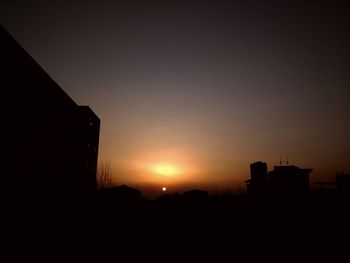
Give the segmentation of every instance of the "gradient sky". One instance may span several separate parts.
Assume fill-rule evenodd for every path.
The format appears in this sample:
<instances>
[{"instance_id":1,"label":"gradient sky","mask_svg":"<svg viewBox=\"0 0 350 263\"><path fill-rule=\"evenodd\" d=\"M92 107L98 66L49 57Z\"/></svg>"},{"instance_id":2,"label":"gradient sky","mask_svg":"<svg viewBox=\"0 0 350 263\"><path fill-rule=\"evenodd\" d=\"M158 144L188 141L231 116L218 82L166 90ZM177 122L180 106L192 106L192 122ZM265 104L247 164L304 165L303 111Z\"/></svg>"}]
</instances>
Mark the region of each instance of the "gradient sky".
<instances>
[{"instance_id":1,"label":"gradient sky","mask_svg":"<svg viewBox=\"0 0 350 263\"><path fill-rule=\"evenodd\" d=\"M115 182L138 187L145 192L159 191L164 184L170 191L181 191L195 187L209 190L244 189L243 180L249 178L249 164L256 160L266 161L271 169L281 157L302 168L314 168L310 180L332 179L339 170L350 172L350 73L349 9L344 1L196 1L95 1L22 1L11 0L0 3L0 22L50 75L78 104L90 106L102 120L99 161L111 160ZM167 175L161 175L164 169L169 171Z\"/></svg>"}]
</instances>

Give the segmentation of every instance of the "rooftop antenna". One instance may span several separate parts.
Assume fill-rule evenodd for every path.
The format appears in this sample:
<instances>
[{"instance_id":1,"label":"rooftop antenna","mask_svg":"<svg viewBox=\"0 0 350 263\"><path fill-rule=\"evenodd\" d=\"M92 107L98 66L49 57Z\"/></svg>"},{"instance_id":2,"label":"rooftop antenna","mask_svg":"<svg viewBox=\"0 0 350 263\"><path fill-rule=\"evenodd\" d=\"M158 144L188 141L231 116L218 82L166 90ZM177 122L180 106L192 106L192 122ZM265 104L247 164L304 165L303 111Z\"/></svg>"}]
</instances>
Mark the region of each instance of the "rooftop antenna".
<instances>
[{"instance_id":1,"label":"rooftop antenna","mask_svg":"<svg viewBox=\"0 0 350 263\"><path fill-rule=\"evenodd\" d=\"M282 159L280 155L280 165L282 165Z\"/></svg>"}]
</instances>

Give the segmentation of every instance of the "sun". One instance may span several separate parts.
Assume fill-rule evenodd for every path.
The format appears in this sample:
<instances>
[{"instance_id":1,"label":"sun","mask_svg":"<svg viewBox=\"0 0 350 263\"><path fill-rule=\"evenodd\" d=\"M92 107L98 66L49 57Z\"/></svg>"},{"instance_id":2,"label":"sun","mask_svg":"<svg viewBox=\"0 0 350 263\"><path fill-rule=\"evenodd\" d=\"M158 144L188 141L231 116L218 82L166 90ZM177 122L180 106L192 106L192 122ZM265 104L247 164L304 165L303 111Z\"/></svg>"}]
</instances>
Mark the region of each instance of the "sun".
<instances>
[{"instance_id":1,"label":"sun","mask_svg":"<svg viewBox=\"0 0 350 263\"><path fill-rule=\"evenodd\" d=\"M162 190L164 192L168 189L165 187L163 187Z\"/></svg>"},{"instance_id":2,"label":"sun","mask_svg":"<svg viewBox=\"0 0 350 263\"><path fill-rule=\"evenodd\" d=\"M172 165L168 164L157 164L153 166L153 171L157 174L170 177L178 175L180 173L180 169Z\"/></svg>"}]
</instances>

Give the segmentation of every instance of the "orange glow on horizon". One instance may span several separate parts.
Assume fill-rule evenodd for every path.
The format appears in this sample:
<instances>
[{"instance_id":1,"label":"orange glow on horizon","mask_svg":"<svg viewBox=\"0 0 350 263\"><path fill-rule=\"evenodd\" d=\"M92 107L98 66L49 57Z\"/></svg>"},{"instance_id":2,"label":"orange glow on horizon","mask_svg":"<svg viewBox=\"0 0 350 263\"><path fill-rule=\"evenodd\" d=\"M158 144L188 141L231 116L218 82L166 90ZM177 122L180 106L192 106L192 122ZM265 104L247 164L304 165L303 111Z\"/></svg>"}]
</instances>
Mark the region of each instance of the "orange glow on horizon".
<instances>
[{"instance_id":1,"label":"orange glow on horizon","mask_svg":"<svg viewBox=\"0 0 350 263\"><path fill-rule=\"evenodd\" d=\"M198 173L195 165L190 156L186 153L173 150L160 150L146 153L133 161L131 165L135 171L136 174L138 174L139 181L151 183L167 185L168 184L174 184L188 182L194 175Z\"/></svg>"},{"instance_id":2,"label":"orange glow on horizon","mask_svg":"<svg viewBox=\"0 0 350 263\"><path fill-rule=\"evenodd\" d=\"M175 176L177 176L181 174L181 169L171 164L163 163L161 163L157 164L157 163L153 165L152 171L157 174L170 177Z\"/></svg>"}]
</instances>

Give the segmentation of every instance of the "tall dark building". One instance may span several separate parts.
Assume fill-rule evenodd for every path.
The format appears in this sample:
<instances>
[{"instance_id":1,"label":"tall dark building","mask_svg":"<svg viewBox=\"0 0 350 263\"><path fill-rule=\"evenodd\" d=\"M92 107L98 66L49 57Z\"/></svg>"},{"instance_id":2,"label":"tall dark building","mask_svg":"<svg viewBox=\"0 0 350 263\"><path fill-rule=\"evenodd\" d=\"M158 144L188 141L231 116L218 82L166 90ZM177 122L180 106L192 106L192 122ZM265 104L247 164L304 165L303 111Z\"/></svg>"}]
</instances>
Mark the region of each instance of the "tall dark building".
<instances>
[{"instance_id":1,"label":"tall dark building","mask_svg":"<svg viewBox=\"0 0 350 263\"><path fill-rule=\"evenodd\" d=\"M336 175L336 188L339 193L345 193L350 194L350 174L346 174L343 172L337 172Z\"/></svg>"},{"instance_id":2,"label":"tall dark building","mask_svg":"<svg viewBox=\"0 0 350 263\"><path fill-rule=\"evenodd\" d=\"M257 162L250 164L250 168L251 176L252 181L257 181L255 182L261 181L265 181L267 178L268 171L266 163L262 162L258 161L260 162Z\"/></svg>"},{"instance_id":3,"label":"tall dark building","mask_svg":"<svg viewBox=\"0 0 350 263\"><path fill-rule=\"evenodd\" d=\"M3 170L3 190L13 193L37 194L61 194L86 193L94 191L96 187L96 174L99 140L100 120L89 107L77 105L58 85L9 34L0 25L0 47L2 110L5 135L4 139L5 143L6 167L11 168Z\"/></svg>"},{"instance_id":4,"label":"tall dark building","mask_svg":"<svg viewBox=\"0 0 350 263\"><path fill-rule=\"evenodd\" d=\"M254 194L260 194L262 193L267 194L276 193L283 194L306 193L310 190L309 175L312 171L312 169L303 169L293 165L284 165L274 166L273 170L267 173L267 167L266 163L257 162L250 165L251 173L251 179L245 181L247 186L247 192Z\"/></svg>"},{"instance_id":5,"label":"tall dark building","mask_svg":"<svg viewBox=\"0 0 350 263\"><path fill-rule=\"evenodd\" d=\"M249 192L260 193L262 193L266 191L266 187L262 186L267 184L268 174L267 164L264 162L259 161L251 164L250 165L251 180L246 181L248 189Z\"/></svg>"}]
</instances>

